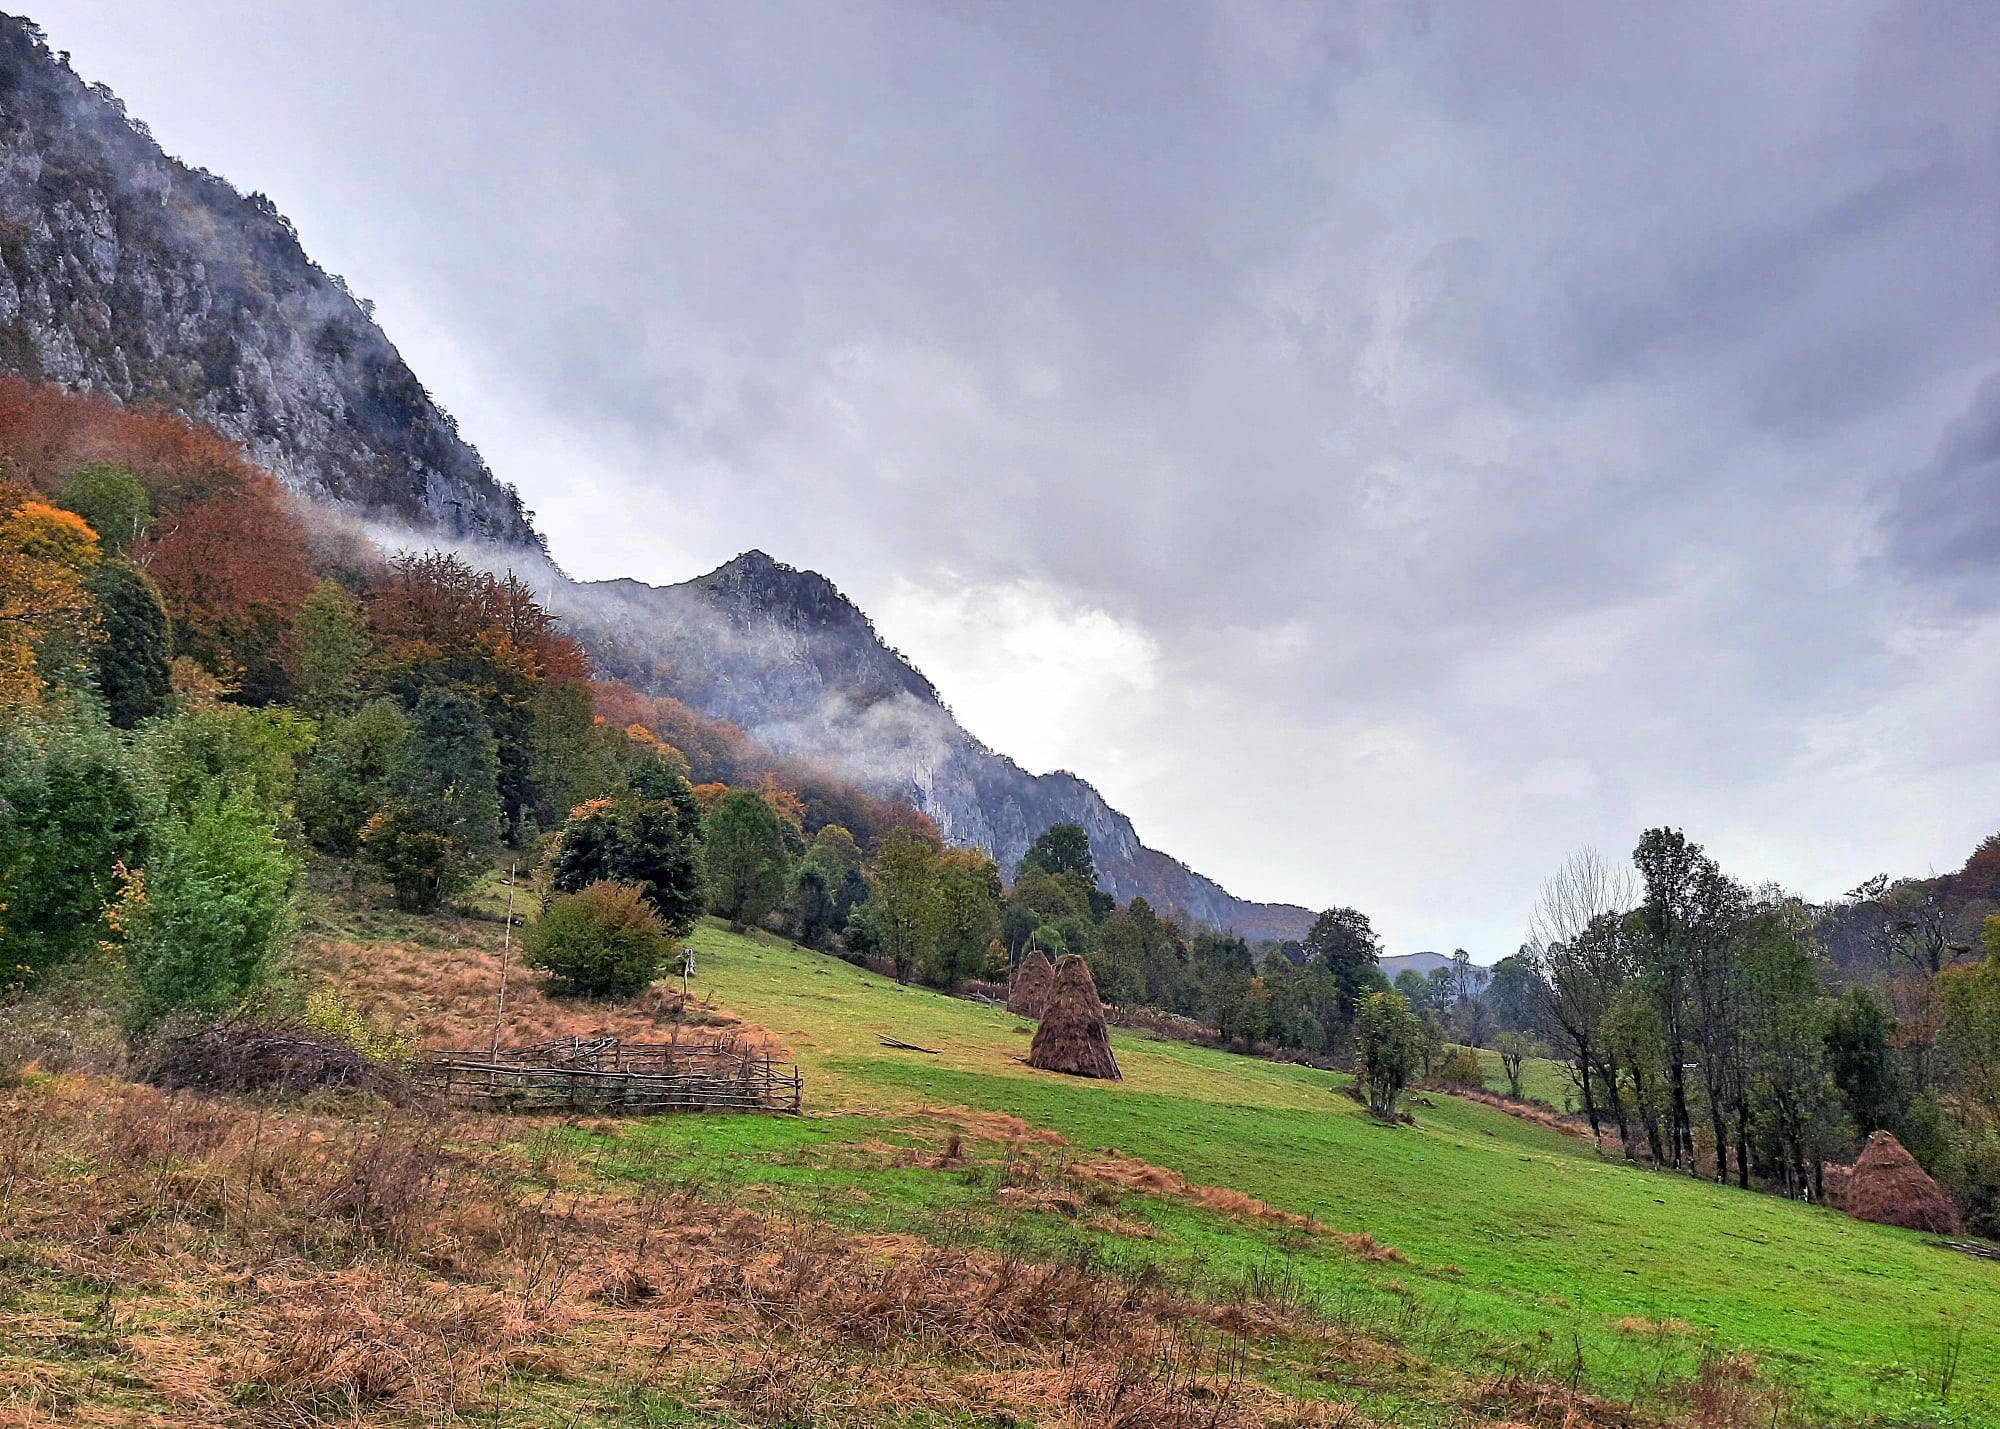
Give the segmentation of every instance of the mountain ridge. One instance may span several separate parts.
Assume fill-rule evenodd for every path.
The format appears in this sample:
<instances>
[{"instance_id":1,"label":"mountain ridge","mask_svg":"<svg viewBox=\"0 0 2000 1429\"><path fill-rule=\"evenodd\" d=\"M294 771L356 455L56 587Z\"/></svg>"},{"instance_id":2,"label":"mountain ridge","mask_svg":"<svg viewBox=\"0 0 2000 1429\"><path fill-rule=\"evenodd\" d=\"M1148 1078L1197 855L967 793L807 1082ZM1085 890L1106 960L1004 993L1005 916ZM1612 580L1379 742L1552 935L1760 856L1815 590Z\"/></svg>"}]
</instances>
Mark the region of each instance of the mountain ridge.
<instances>
[{"instance_id":1,"label":"mountain ridge","mask_svg":"<svg viewBox=\"0 0 2000 1429\"><path fill-rule=\"evenodd\" d=\"M1311 918L1306 909L1238 900L1212 881L1140 842L1129 820L1076 773L1030 774L959 727L932 684L829 579L754 550L677 586L571 581L555 564L516 490L497 480L344 283L312 262L292 225L269 200L167 155L110 90L81 80L31 20L0 14L0 371L182 413L236 441L299 497L459 546L486 564L521 568L577 630L607 673L738 725L781 753L797 755L931 815L951 841L987 848L1007 871L1049 823L1075 821L1089 830L1107 889L1256 937L1300 937Z\"/></svg>"},{"instance_id":2,"label":"mountain ridge","mask_svg":"<svg viewBox=\"0 0 2000 1429\"><path fill-rule=\"evenodd\" d=\"M234 440L296 493L338 508L430 527L447 536L544 549L516 490L498 481L375 324L369 306L309 258L290 223L263 194L243 194L219 177L167 155L109 89L82 81L30 20L0 13L0 369L126 402L152 403L179 410Z\"/></svg>"},{"instance_id":3,"label":"mountain ridge","mask_svg":"<svg viewBox=\"0 0 2000 1429\"><path fill-rule=\"evenodd\" d=\"M1087 829L1104 889L1123 901L1139 895L1158 907L1258 939L1302 938L1314 915L1301 906L1241 899L1173 857L1143 844L1131 822L1082 777L1065 769L1034 775L960 726L922 671L882 640L865 614L823 574L796 569L754 549L701 576L668 587L629 580L569 584L550 591L550 600L612 675L654 693L672 694L703 713L730 720L780 753L805 755L881 795L904 798L933 819L949 841L985 848L1008 874L1038 834L1055 822L1074 822Z\"/></svg>"}]
</instances>

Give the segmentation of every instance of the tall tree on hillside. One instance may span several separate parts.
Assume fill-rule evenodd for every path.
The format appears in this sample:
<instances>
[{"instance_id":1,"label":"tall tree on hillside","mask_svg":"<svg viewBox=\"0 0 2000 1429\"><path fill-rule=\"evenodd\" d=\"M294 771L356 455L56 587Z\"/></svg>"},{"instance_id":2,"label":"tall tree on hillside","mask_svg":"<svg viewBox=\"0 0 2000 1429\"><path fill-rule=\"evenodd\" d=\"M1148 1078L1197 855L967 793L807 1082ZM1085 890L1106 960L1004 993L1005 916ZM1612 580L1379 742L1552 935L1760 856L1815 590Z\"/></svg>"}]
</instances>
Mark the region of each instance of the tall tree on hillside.
<instances>
[{"instance_id":1,"label":"tall tree on hillside","mask_svg":"<svg viewBox=\"0 0 2000 1429\"><path fill-rule=\"evenodd\" d=\"M1849 984L1829 1012L1824 1036L1828 1069L1858 1135L1864 1139L1875 1130L1890 1126L1897 1118L1898 1088L1889 1046L1890 1026L1878 993L1866 984Z\"/></svg>"},{"instance_id":2,"label":"tall tree on hillside","mask_svg":"<svg viewBox=\"0 0 2000 1429\"><path fill-rule=\"evenodd\" d=\"M1338 1032L1351 1022L1357 1002L1379 969L1380 941L1366 916L1353 908L1337 907L1320 912L1302 943L1303 968L1311 977L1312 989L1308 994L1329 1045Z\"/></svg>"},{"instance_id":3,"label":"tall tree on hillside","mask_svg":"<svg viewBox=\"0 0 2000 1429\"><path fill-rule=\"evenodd\" d=\"M106 560L90 573L84 584L98 607L100 638L91 644L89 654L93 676L111 724L127 730L168 710L172 696L170 672L171 642L169 624L157 590L144 574L124 560Z\"/></svg>"},{"instance_id":4,"label":"tall tree on hillside","mask_svg":"<svg viewBox=\"0 0 2000 1429\"><path fill-rule=\"evenodd\" d=\"M310 844L323 853L349 859L360 850L361 830L390 797L391 781L402 762L413 722L397 701L385 697L370 701L349 714L332 716L321 721L317 743L299 775L295 809Z\"/></svg>"},{"instance_id":5,"label":"tall tree on hillside","mask_svg":"<svg viewBox=\"0 0 2000 1429\"><path fill-rule=\"evenodd\" d=\"M301 606L294 623L297 652L296 704L316 717L344 711L358 698L363 665L373 647L362 602L335 579L323 579Z\"/></svg>"},{"instance_id":6,"label":"tall tree on hillside","mask_svg":"<svg viewBox=\"0 0 2000 1429\"><path fill-rule=\"evenodd\" d=\"M154 523L151 502L143 485L131 470L110 462L90 462L76 469L57 491L56 504L82 517L94 529L108 552L125 553L144 536Z\"/></svg>"},{"instance_id":7,"label":"tall tree on hillside","mask_svg":"<svg viewBox=\"0 0 2000 1429\"><path fill-rule=\"evenodd\" d=\"M790 882L790 858L779 816L764 797L752 790L734 789L724 795L706 819L704 857L710 910L738 926L756 922L782 903Z\"/></svg>"},{"instance_id":8,"label":"tall tree on hillside","mask_svg":"<svg viewBox=\"0 0 2000 1429\"><path fill-rule=\"evenodd\" d=\"M794 921L800 940L810 947L825 949L846 925L855 908L869 897L862 854L851 833L844 826L833 824L820 828L796 872L792 897Z\"/></svg>"},{"instance_id":9,"label":"tall tree on hillside","mask_svg":"<svg viewBox=\"0 0 2000 1429\"><path fill-rule=\"evenodd\" d=\"M1037 868L1054 875L1073 873L1085 879L1091 887L1096 885L1096 870L1086 831L1076 823L1060 823L1051 826L1039 835L1020 860L1016 873L1017 879L1023 870Z\"/></svg>"},{"instance_id":10,"label":"tall tree on hillside","mask_svg":"<svg viewBox=\"0 0 2000 1429\"><path fill-rule=\"evenodd\" d=\"M364 826L359 837L366 857L393 885L399 906L418 911L435 908L444 898L469 885L499 841L502 820L498 786L499 760L494 738L478 706L464 694L433 688L419 698L385 804Z\"/></svg>"},{"instance_id":11,"label":"tall tree on hillside","mask_svg":"<svg viewBox=\"0 0 2000 1429\"><path fill-rule=\"evenodd\" d=\"M935 868L934 925L926 975L934 985L950 988L966 978L984 974L988 946L1000 929L999 911L1004 890L997 865L981 851L946 848L939 854Z\"/></svg>"},{"instance_id":12,"label":"tall tree on hillside","mask_svg":"<svg viewBox=\"0 0 2000 1429\"><path fill-rule=\"evenodd\" d=\"M260 704L281 700L289 694L296 615L312 591L311 552L303 529L272 480L262 477L224 495L164 512L135 555L158 587L174 631L176 654L194 659L245 703Z\"/></svg>"},{"instance_id":13,"label":"tall tree on hillside","mask_svg":"<svg viewBox=\"0 0 2000 1429\"><path fill-rule=\"evenodd\" d=\"M1098 890L1098 876L1086 831L1076 823L1060 823L1051 826L1039 836L1023 856L1016 868L1016 885L1032 872L1039 872L1059 881L1071 890L1079 906L1079 912L1096 922L1107 916L1115 906L1115 898Z\"/></svg>"},{"instance_id":14,"label":"tall tree on hillside","mask_svg":"<svg viewBox=\"0 0 2000 1429\"><path fill-rule=\"evenodd\" d=\"M33 499L27 492L0 479L0 711L28 706L38 700L43 683L41 654L52 642L73 645L82 639L92 623L95 611L84 581L101 560L97 536L82 518Z\"/></svg>"},{"instance_id":15,"label":"tall tree on hillside","mask_svg":"<svg viewBox=\"0 0 2000 1429\"><path fill-rule=\"evenodd\" d=\"M1603 1064L1600 1027L1621 984L1631 976L1630 958L1623 932L1624 916L1637 897L1630 875L1606 862L1593 848L1573 854L1542 887L1533 916L1532 959L1549 1024L1555 1029L1574 1070L1594 1138L1602 1132L1596 1088L1603 1087L1612 1098L1610 1109L1623 1126L1623 1113L1616 1099L1616 1080L1598 1076Z\"/></svg>"},{"instance_id":16,"label":"tall tree on hillside","mask_svg":"<svg viewBox=\"0 0 2000 1429\"><path fill-rule=\"evenodd\" d=\"M1728 950L1745 901L1741 889L1720 873L1713 860L1678 830L1658 828L1644 832L1633 855L1645 891L1637 911L1640 964L1655 1002L1666 1047L1670 1098L1671 1160L1676 1167L1695 1171L1695 1149L1686 1074L1690 1043L1700 1039L1716 1044L1702 1064L1709 1075L1719 1079L1727 1065L1727 1020ZM1717 1111L1718 1158L1726 1141ZM1717 1095L1726 1105L1726 1093L1718 1082Z\"/></svg>"},{"instance_id":17,"label":"tall tree on hillside","mask_svg":"<svg viewBox=\"0 0 2000 1429\"><path fill-rule=\"evenodd\" d=\"M703 908L704 827L700 808L685 781L672 776L638 788L628 788L622 796L591 799L574 809L562 826L547 861L553 888L560 893L577 893L600 881L636 886L670 936L681 937L691 931Z\"/></svg>"},{"instance_id":18,"label":"tall tree on hillside","mask_svg":"<svg viewBox=\"0 0 2000 1429\"><path fill-rule=\"evenodd\" d=\"M871 897L865 907L882 952L891 959L897 981L905 983L930 948L937 920L937 892L936 871L940 850L936 844L909 831L894 831L877 850L868 870Z\"/></svg>"}]
</instances>

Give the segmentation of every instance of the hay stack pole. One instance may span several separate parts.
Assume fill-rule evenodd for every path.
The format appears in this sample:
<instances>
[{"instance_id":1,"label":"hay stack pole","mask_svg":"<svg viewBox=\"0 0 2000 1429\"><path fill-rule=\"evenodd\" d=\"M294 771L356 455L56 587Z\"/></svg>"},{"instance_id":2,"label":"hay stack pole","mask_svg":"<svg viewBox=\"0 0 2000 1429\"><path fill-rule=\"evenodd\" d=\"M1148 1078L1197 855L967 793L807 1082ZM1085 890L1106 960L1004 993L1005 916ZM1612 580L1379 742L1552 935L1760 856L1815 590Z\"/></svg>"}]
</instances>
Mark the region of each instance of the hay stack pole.
<instances>
[{"instance_id":1,"label":"hay stack pole","mask_svg":"<svg viewBox=\"0 0 2000 1429\"><path fill-rule=\"evenodd\" d=\"M1892 1133L1883 1129L1872 1133L1852 1170L1843 1199L1843 1207L1853 1218L1939 1234L1954 1234L1961 1229L1956 1207Z\"/></svg>"},{"instance_id":2,"label":"hay stack pole","mask_svg":"<svg viewBox=\"0 0 2000 1429\"><path fill-rule=\"evenodd\" d=\"M1040 948L1034 948L1018 967L1010 985L1006 1009L1015 1015L1036 1019L1042 1016L1053 973L1052 964Z\"/></svg>"},{"instance_id":3,"label":"hay stack pole","mask_svg":"<svg viewBox=\"0 0 2000 1429\"><path fill-rule=\"evenodd\" d=\"M1076 954L1065 954L1057 961L1039 1026L1031 1046L1028 1062L1033 1067L1086 1077L1123 1080L1112 1050L1102 1004L1085 960Z\"/></svg>"}]
</instances>

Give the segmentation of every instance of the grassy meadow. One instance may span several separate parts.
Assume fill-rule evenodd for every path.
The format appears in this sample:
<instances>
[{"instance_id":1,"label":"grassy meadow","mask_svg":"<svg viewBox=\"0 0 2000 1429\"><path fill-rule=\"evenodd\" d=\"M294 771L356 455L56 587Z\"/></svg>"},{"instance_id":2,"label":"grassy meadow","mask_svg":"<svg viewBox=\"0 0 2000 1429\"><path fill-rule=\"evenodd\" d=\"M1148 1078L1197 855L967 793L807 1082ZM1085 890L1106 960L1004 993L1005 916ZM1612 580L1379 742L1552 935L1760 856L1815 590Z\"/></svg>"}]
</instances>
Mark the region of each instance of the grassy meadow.
<instances>
[{"instance_id":1,"label":"grassy meadow","mask_svg":"<svg viewBox=\"0 0 2000 1429\"><path fill-rule=\"evenodd\" d=\"M895 983L772 937L701 926L691 1007L659 988L627 1004L561 1000L511 964L506 1041L609 1034L652 1041L676 1023L730 1033L801 1065L804 1117L523 1118L399 1109L362 1096L310 1094L301 1103L166 1095L106 1071L28 1072L0 1094L0 1426L138 1425L847 1426L1205 1429L1536 1426L2000 1425L2000 1267L1827 1211L1626 1167L1567 1132L1437 1092L1414 1100L1415 1126L1378 1125L1331 1074L1117 1032L1123 1083L1082 1082L1025 1067L1030 1026L1001 1009ZM500 984L503 893L489 885L461 917L411 918L328 881L308 901L297 978L421 1046L485 1046ZM1533 1065L1528 1089L1560 1104L1560 1067Z\"/></svg>"},{"instance_id":2,"label":"grassy meadow","mask_svg":"<svg viewBox=\"0 0 2000 1429\"><path fill-rule=\"evenodd\" d=\"M976 1235L986 1194L979 1178L884 1168L847 1154L854 1142L911 1128L929 1146L939 1108L1008 1114L1060 1135L1076 1157L1108 1148L1399 1249L1405 1263L1359 1259L1332 1242L1207 1211L1183 1198L1129 1195L1118 1213L1146 1227L1139 1235L1098 1234L1096 1253L1122 1266L1152 1264L1219 1283L1282 1269L1306 1295L1371 1322L1398 1326L1434 1357L1470 1367L1505 1364L1573 1374L1605 1393L1639 1397L1712 1355L1745 1352L1816 1418L2000 1421L2000 1266L1929 1246L1922 1235L1853 1221L1833 1211L1660 1174L1600 1158L1587 1142L1447 1095L1416 1106L1416 1128L1386 1128L1338 1093L1334 1075L1117 1033L1113 1040L1126 1080L1110 1085L1045 1074L1023 1066L1028 1024L1000 1010L895 983L764 935L735 936L713 925L696 933L701 990L783 1042L804 1069L810 1115L804 1122L666 1121L633 1128L620 1155L630 1171L661 1154L687 1173L755 1187L858 1227L914 1231L947 1219ZM1926 1384L1958 1352L1949 1407ZM1058 1211L1039 1230L1052 1243L1079 1234ZM936 1049L936 1057L885 1048L878 1034Z\"/></svg>"}]
</instances>

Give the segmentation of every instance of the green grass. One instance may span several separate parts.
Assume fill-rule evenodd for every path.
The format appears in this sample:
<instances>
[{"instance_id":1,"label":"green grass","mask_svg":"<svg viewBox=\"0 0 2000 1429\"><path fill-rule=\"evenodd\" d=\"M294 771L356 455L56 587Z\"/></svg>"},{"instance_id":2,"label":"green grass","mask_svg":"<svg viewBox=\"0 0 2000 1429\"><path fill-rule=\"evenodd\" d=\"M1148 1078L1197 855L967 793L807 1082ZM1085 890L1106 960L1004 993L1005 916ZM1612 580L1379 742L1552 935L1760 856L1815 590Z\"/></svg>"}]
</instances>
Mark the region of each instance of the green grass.
<instances>
[{"instance_id":1,"label":"green grass","mask_svg":"<svg viewBox=\"0 0 2000 1429\"><path fill-rule=\"evenodd\" d=\"M903 986L760 934L741 938L711 924L696 931L700 990L786 1040L804 1071L809 1118L801 1120L699 1118L644 1124L622 1143L628 1172L669 1165L675 1174L808 1206L852 1225L980 1237L1021 1235L1082 1254L1077 1224L1052 1215L1005 1223L991 1216L990 1172L894 1168L853 1151L859 1140L938 1134L910 1114L929 1106L1005 1112L1061 1133L1080 1154L1106 1146L1400 1247L1412 1264L1383 1266L1352 1257L1326 1237L1307 1240L1162 1197L1127 1197L1118 1214L1150 1224L1152 1236L1097 1235L1087 1253L1219 1283L1270 1270L1276 1256L1302 1287L1338 1311L1396 1327L1429 1355L1473 1370L1530 1367L1569 1374L1580 1355L1586 1382L1626 1397L1691 1371L1700 1352L1747 1350L1815 1416L1936 1423L2000 1423L2000 1267L1924 1245L1924 1238L1810 1207L1603 1161L1583 1142L1448 1096L1417 1108L1418 1127L1385 1128L1335 1090L1336 1076L1118 1033L1113 1039L1126 1079L1113 1085L1045 1074L1025 1067L1026 1024L1000 1010ZM1952 1400L1943 1405L1922 1384L1961 1329L1964 1340ZM1687 1322L1692 1335L1635 1333L1618 1325L1626 1317ZM937 1057L880 1047L878 1033L938 1049Z\"/></svg>"},{"instance_id":2,"label":"green grass","mask_svg":"<svg viewBox=\"0 0 2000 1429\"><path fill-rule=\"evenodd\" d=\"M1568 1109L1576 1103L1578 1095L1573 1075L1565 1064L1543 1057L1530 1057L1524 1061L1522 1071L1522 1093L1529 1099L1544 1102L1559 1110ZM1490 1048L1476 1049L1488 1089L1505 1093L1508 1085L1500 1053Z\"/></svg>"}]
</instances>

